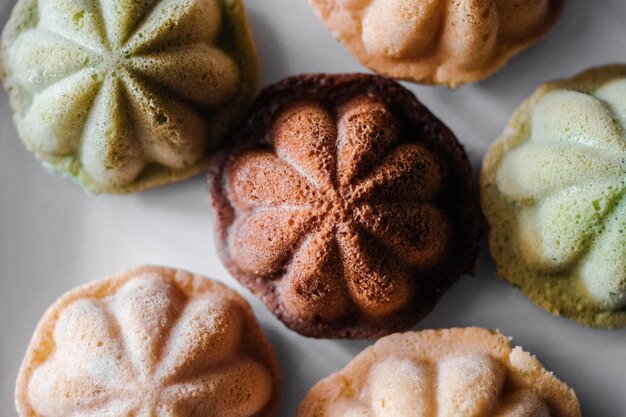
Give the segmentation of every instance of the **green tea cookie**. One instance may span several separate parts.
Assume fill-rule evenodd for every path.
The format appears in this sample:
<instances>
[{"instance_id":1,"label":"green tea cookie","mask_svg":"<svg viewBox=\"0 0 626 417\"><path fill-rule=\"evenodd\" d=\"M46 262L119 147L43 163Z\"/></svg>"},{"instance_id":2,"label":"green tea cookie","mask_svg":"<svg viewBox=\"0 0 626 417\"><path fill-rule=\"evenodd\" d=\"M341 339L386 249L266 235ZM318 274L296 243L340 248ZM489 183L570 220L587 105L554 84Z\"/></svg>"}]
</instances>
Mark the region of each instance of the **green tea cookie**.
<instances>
[{"instance_id":1,"label":"green tea cookie","mask_svg":"<svg viewBox=\"0 0 626 417\"><path fill-rule=\"evenodd\" d=\"M2 34L0 72L9 95L18 133L27 148L51 170L70 177L91 192L128 193L186 178L202 170L211 151L246 108L255 91L258 71L256 57L241 0L112 0L102 1L78 0L19 0Z\"/></svg>"},{"instance_id":2,"label":"green tea cookie","mask_svg":"<svg viewBox=\"0 0 626 417\"><path fill-rule=\"evenodd\" d=\"M516 112L502 136L494 143L485 159L481 176L482 205L490 227L490 250L497 264L498 273L517 286L538 305L555 314L570 317L587 326L616 328L626 326L626 64L592 69L570 80L553 82L543 86Z\"/></svg>"}]
</instances>

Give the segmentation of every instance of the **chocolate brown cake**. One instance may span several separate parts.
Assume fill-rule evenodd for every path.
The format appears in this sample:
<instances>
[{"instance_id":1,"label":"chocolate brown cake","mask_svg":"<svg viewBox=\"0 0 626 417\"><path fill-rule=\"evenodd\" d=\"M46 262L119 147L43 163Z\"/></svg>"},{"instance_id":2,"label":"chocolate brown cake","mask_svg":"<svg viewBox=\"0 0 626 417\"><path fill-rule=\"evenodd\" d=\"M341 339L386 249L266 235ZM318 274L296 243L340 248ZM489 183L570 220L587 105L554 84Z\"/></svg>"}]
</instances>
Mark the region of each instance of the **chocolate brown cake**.
<instances>
[{"instance_id":1,"label":"chocolate brown cake","mask_svg":"<svg viewBox=\"0 0 626 417\"><path fill-rule=\"evenodd\" d=\"M245 123L214 158L208 174L220 256L231 273L265 302L278 318L295 331L311 337L356 338L375 337L410 327L430 310L445 290L461 275L473 271L479 233L477 198L466 153L450 130L417 101L409 91L391 80L371 75L318 75L295 76L267 88L256 101Z\"/></svg>"}]
</instances>

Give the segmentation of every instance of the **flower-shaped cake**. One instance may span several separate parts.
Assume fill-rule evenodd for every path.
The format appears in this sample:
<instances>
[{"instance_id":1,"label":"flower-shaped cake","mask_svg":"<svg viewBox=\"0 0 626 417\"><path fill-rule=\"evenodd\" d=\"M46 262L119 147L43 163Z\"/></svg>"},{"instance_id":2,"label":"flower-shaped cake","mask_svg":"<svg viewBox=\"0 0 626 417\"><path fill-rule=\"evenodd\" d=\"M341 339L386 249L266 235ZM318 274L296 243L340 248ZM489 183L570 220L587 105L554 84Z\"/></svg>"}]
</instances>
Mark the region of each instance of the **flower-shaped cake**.
<instances>
[{"instance_id":1,"label":"flower-shaped cake","mask_svg":"<svg viewBox=\"0 0 626 417\"><path fill-rule=\"evenodd\" d=\"M365 337L387 333L413 324L431 308L444 290L463 273L473 269L477 233L477 215L470 170L465 153L449 130L416 101L415 97L396 83L380 77L361 75L333 76L316 75L290 78L266 90L259 99L246 126L238 133L232 143L213 160L210 181L222 259L233 274L264 300L277 316L289 326L303 334L321 337Z\"/></svg>"},{"instance_id":2,"label":"flower-shaped cake","mask_svg":"<svg viewBox=\"0 0 626 417\"><path fill-rule=\"evenodd\" d=\"M491 251L498 265L499 274L521 288L536 303L554 313L571 317L587 325L607 327L626 327L626 65L594 69L569 80L551 83L542 87L518 110L504 134L493 146L485 160L482 176L482 192L483 206L491 227L490 238Z\"/></svg>"},{"instance_id":3,"label":"flower-shaped cake","mask_svg":"<svg viewBox=\"0 0 626 417\"><path fill-rule=\"evenodd\" d=\"M270 417L276 415L279 392L279 373L273 351L259 327L247 303L235 292L216 282L181 271L154 267L142 267L79 288L65 295L51 307L40 322L29 347L18 378L16 393L17 412L22 417L121 416L203 417L208 416L241 417Z\"/></svg>"},{"instance_id":4,"label":"flower-shaped cake","mask_svg":"<svg viewBox=\"0 0 626 417\"><path fill-rule=\"evenodd\" d=\"M92 192L122 193L136 191L191 176L204 168L210 152L249 103L254 93L257 71L255 52L249 34L244 10L240 0L109 0L100 2L84 0L19 0L2 36L2 74L10 97L18 133L27 147L52 170L71 177Z\"/></svg>"},{"instance_id":5,"label":"flower-shaped cake","mask_svg":"<svg viewBox=\"0 0 626 417\"><path fill-rule=\"evenodd\" d=\"M545 36L557 20L565 0L309 0L312 7L331 33L340 40L349 51L366 66L385 75L415 81L453 86L482 79L496 71L515 55Z\"/></svg>"},{"instance_id":6,"label":"flower-shaped cake","mask_svg":"<svg viewBox=\"0 0 626 417\"><path fill-rule=\"evenodd\" d=\"M555 417L580 417L581 413L575 393L548 371L533 357L518 347L511 348L510 339L498 333L478 328L431 330L387 336L355 357L343 370L322 380L312 388L300 406L297 417Z\"/></svg>"}]
</instances>

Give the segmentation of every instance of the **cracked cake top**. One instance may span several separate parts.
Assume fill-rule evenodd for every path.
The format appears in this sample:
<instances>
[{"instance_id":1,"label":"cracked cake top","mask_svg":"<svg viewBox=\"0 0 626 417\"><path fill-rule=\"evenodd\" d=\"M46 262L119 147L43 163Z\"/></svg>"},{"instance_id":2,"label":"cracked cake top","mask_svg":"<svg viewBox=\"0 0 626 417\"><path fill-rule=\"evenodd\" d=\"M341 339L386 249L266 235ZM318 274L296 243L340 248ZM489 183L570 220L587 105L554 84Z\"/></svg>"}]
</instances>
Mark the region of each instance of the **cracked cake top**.
<instances>
[{"instance_id":1,"label":"cracked cake top","mask_svg":"<svg viewBox=\"0 0 626 417\"><path fill-rule=\"evenodd\" d=\"M136 191L188 177L198 172L205 166L208 155L251 100L256 85L257 69L255 51L248 32L245 12L240 0L110 0L97 2L84 0L19 0L2 35L1 73L10 97L17 131L25 145L51 170L72 178L91 192L122 193Z\"/></svg>"},{"instance_id":2,"label":"cracked cake top","mask_svg":"<svg viewBox=\"0 0 626 417\"><path fill-rule=\"evenodd\" d=\"M16 403L20 417L129 416L196 417L211 415L227 417L270 417L276 415L279 392L279 373L273 351L244 299L222 284L178 270L155 267L140 267L76 289L61 297L46 313L39 324L28 349L17 382Z\"/></svg>"},{"instance_id":3,"label":"cracked cake top","mask_svg":"<svg viewBox=\"0 0 626 417\"><path fill-rule=\"evenodd\" d=\"M280 319L302 334L320 337L371 337L409 326L430 309L444 290L463 273L471 271L476 254L477 222L476 203L468 161L463 149L449 130L420 104L411 93L392 81L379 77L364 75L312 75L290 78L265 90L254 107L246 124L212 162L209 177L213 206L217 224L217 239L222 259L233 275L259 295Z\"/></svg>"}]
</instances>

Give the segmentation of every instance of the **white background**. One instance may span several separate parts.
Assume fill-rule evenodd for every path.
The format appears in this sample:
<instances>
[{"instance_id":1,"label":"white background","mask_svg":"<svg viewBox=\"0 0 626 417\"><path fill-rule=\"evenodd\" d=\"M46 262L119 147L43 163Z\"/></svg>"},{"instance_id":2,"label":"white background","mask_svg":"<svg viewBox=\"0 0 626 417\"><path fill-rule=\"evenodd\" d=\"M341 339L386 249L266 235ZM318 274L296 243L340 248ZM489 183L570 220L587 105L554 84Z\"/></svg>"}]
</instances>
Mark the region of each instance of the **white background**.
<instances>
[{"instance_id":1,"label":"white background","mask_svg":"<svg viewBox=\"0 0 626 417\"><path fill-rule=\"evenodd\" d=\"M216 257L208 198L203 177L136 195L90 197L72 183L49 175L21 145L11 122L6 93L0 93L0 417L14 416L13 393L16 373L31 334L42 313L58 296L75 286L142 263L156 263L187 269L221 280L240 291L252 304L262 325L277 351L284 375L284 395L280 416L293 416L301 399L318 380L341 368L371 341L322 341L303 338L287 329L229 275ZM476 325L499 330L514 337L514 343L535 354L546 366L577 391L585 416L626 417L626 331L589 330L565 319L554 317L535 307L515 289L495 277L493 264L483 249L477 277L465 277L444 296L436 308L417 328L429 328ZM500 133L514 109L542 82L571 75L590 66L626 60L626 2L622 0L570 0L560 22L547 39L511 61L509 65L489 80L453 91L442 88L409 86L428 107L453 129L477 168L488 146ZM289 75L305 72L352 72L365 70L325 31L304 0L246 0L262 63L262 84L267 85ZM15 1L0 0L0 25L4 24Z\"/></svg>"}]
</instances>

